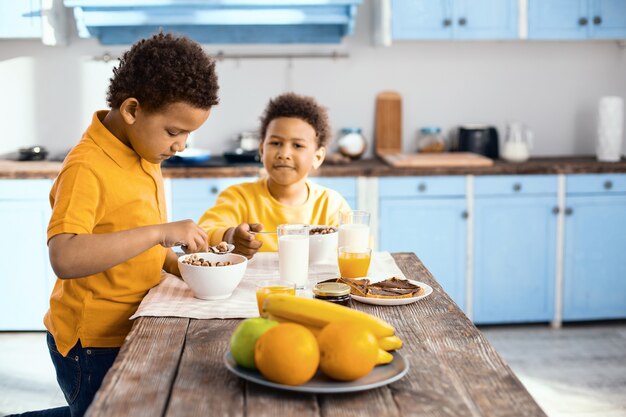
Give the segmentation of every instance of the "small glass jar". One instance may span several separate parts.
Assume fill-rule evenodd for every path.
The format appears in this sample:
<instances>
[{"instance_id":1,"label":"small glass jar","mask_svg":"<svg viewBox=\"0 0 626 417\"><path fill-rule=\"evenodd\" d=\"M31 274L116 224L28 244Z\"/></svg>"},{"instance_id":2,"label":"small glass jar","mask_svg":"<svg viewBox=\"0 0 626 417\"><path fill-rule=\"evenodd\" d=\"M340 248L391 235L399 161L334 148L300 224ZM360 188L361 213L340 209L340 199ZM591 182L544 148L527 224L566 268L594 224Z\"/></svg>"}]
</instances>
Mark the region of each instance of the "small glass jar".
<instances>
[{"instance_id":1,"label":"small glass jar","mask_svg":"<svg viewBox=\"0 0 626 417\"><path fill-rule=\"evenodd\" d=\"M351 298L350 295L350 288L347 284L328 282L322 282L315 285L313 289L314 298L330 302L348 307L350 307Z\"/></svg>"},{"instance_id":2,"label":"small glass jar","mask_svg":"<svg viewBox=\"0 0 626 417\"><path fill-rule=\"evenodd\" d=\"M441 132L441 128L437 127L422 127L419 132L417 143L417 151L421 153L433 153L442 152L446 150L446 145L445 140Z\"/></svg>"},{"instance_id":3,"label":"small glass jar","mask_svg":"<svg viewBox=\"0 0 626 417\"><path fill-rule=\"evenodd\" d=\"M352 159L357 159L361 157L367 148L367 143L360 128L351 127L341 129L340 137L337 142L339 152L343 155Z\"/></svg>"}]
</instances>

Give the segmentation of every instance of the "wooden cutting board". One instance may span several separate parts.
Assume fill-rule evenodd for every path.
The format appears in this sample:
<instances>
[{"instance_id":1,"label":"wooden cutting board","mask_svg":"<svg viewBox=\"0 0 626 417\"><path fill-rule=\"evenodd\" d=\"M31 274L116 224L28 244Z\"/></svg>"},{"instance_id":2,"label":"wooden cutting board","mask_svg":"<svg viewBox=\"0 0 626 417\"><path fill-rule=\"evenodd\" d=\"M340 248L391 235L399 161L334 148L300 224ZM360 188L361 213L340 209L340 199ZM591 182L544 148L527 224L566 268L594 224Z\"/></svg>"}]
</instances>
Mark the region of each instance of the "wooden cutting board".
<instances>
[{"instance_id":1,"label":"wooden cutting board","mask_svg":"<svg viewBox=\"0 0 626 417\"><path fill-rule=\"evenodd\" d=\"M495 162L491 159L474 153L464 152L454 152L452 153L433 153L411 154L389 154L381 155L382 160L395 167L463 167L492 166Z\"/></svg>"},{"instance_id":2,"label":"wooden cutting board","mask_svg":"<svg viewBox=\"0 0 626 417\"><path fill-rule=\"evenodd\" d=\"M400 153L402 148L402 100L399 93L391 91L385 91L378 94L376 100L375 135L375 148L376 154L380 156L386 154Z\"/></svg>"}]
</instances>

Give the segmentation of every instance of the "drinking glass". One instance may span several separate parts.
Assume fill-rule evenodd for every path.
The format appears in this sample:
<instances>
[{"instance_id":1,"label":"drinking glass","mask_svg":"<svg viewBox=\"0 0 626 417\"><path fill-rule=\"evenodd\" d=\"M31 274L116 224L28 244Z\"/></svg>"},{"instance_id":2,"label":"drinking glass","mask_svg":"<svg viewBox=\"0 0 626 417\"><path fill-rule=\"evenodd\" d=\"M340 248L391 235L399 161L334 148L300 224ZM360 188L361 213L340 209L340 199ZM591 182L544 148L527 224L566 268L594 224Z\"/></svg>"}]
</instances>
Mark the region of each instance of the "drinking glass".
<instances>
[{"instance_id":1,"label":"drinking glass","mask_svg":"<svg viewBox=\"0 0 626 417\"><path fill-rule=\"evenodd\" d=\"M296 292L295 284L292 282L276 279L259 280L256 284L256 296L259 314L263 315L263 305L266 297L271 294L283 294L295 296Z\"/></svg>"},{"instance_id":2,"label":"drinking glass","mask_svg":"<svg viewBox=\"0 0 626 417\"><path fill-rule=\"evenodd\" d=\"M338 248L338 263L341 277L346 278L355 278L366 277L368 273L371 260L371 248L357 247L343 246Z\"/></svg>"},{"instance_id":3,"label":"drinking glass","mask_svg":"<svg viewBox=\"0 0 626 417\"><path fill-rule=\"evenodd\" d=\"M297 289L305 288L308 280L309 244L309 225L305 224L282 224L277 227L278 241L279 271L280 279L295 283Z\"/></svg>"},{"instance_id":4,"label":"drinking glass","mask_svg":"<svg viewBox=\"0 0 626 417\"><path fill-rule=\"evenodd\" d=\"M370 231L369 223L370 221L370 212L357 210L355 211L346 211L340 212L339 219L339 246L345 246L366 248L369 247Z\"/></svg>"}]
</instances>

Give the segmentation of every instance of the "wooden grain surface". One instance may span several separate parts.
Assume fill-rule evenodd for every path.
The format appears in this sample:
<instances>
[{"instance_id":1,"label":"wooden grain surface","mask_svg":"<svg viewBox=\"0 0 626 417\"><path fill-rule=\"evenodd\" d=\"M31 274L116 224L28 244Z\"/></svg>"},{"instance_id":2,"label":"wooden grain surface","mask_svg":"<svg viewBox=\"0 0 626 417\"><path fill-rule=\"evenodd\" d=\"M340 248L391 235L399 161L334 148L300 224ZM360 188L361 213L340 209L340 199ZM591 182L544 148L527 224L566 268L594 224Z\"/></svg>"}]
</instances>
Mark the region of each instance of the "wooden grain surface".
<instances>
[{"instance_id":1,"label":"wooden grain surface","mask_svg":"<svg viewBox=\"0 0 626 417\"><path fill-rule=\"evenodd\" d=\"M402 99L399 93L392 91L386 91L378 94L376 100L375 123L375 135L374 142L376 155L381 155L389 153L396 153L401 152L402 146Z\"/></svg>"},{"instance_id":2,"label":"wooden grain surface","mask_svg":"<svg viewBox=\"0 0 626 417\"><path fill-rule=\"evenodd\" d=\"M401 168L438 167L486 167L495 165L492 159L474 153L464 152L455 152L453 153L430 153L408 154L393 154L381 155L381 159L393 166Z\"/></svg>"},{"instance_id":3,"label":"wooden grain surface","mask_svg":"<svg viewBox=\"0 0 626 417\"><path fill-rule=\"evenodd\" d=\"M274 417L295 415L299 417L320 416L330 417L369 416L512 416L546 416L531 396L489 343L443 290L413 253L402 253L392 255L407 278L423 281L433 287L433 293L427 298L406 306L384 307L354 303L356 308L381 317L395 326L398 335L405 342L401 352L410 363L410 370L404 378L390 385L365 392L336 395L315 395L284 392L246 382L228 372L222 362L223 353L227 352L230 334L239 320L195 320L145 317L137 320L111 371L107 376L87 416L263 416Z\"/></svg>"},{"instance_id":4,"label":"wooden grain surface","mask_svg":"<svg viewBox=\"0 0 626 417\"><path fill-rule=\"evenodd\" d=\"M327 177L342 177L359 176L370 177L431 175L511 175L534 174L567 174L590 173L626 173L626 159L613 163L596 161L595 157L554 157L550 158L535 158L523 163L510 163L499 160L494 161L493 166L483 167L440 167L398 168L388 165L378 158L359 160L337 166L326 162L313 175ZM253 177L259 175L262 171L257 167L232 165L221 167L181 167L163 168L163 177L168 178L214 178L237 177ZM0 179L17 179L56 178L61 168L61 162L39 161L20 162L0 160Z\"/></svg>"}]
</instances>

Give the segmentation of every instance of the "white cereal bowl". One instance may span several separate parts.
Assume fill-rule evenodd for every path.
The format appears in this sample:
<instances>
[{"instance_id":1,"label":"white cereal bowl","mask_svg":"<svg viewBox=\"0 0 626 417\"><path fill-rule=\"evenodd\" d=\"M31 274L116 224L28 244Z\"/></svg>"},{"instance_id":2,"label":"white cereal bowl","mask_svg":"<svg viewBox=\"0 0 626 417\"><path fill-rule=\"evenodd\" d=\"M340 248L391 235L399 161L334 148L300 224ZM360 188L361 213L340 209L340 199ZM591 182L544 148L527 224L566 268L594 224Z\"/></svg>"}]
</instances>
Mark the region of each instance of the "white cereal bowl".
<instances>
[{"instance_id":1,"label":"white cereal bowl","mask_svg":"<svg viewBox=\"0 0 626 417\"><path fill-rule=\"evenodd\" d=\"M220 262L229 261L233 264L226 266L195 266L181 262L192 254L179 256L178 263L182 278L188 285L196 298L207 300L217 300L229 298L235 289L241 281L244 275L247 265L247 258L241 255L229 253L227 254L204 253L195 253L199 257L211 262L222 261Z\"/></svg>"},{"instance_id":2,"label":"white cereal bowl","mask_svg":"<svg viewBox=\"0 0 626 417\"><path fill-rule=\"evenodd\" d=\"M309 265L330 264L337 264L338 232L338 228L335 226L315 225L311 225L310 230L323 227L323 228L330 227L334 228L336 232L325 234L311 234L309 237Z\"/></svg>"}]
</instances>

